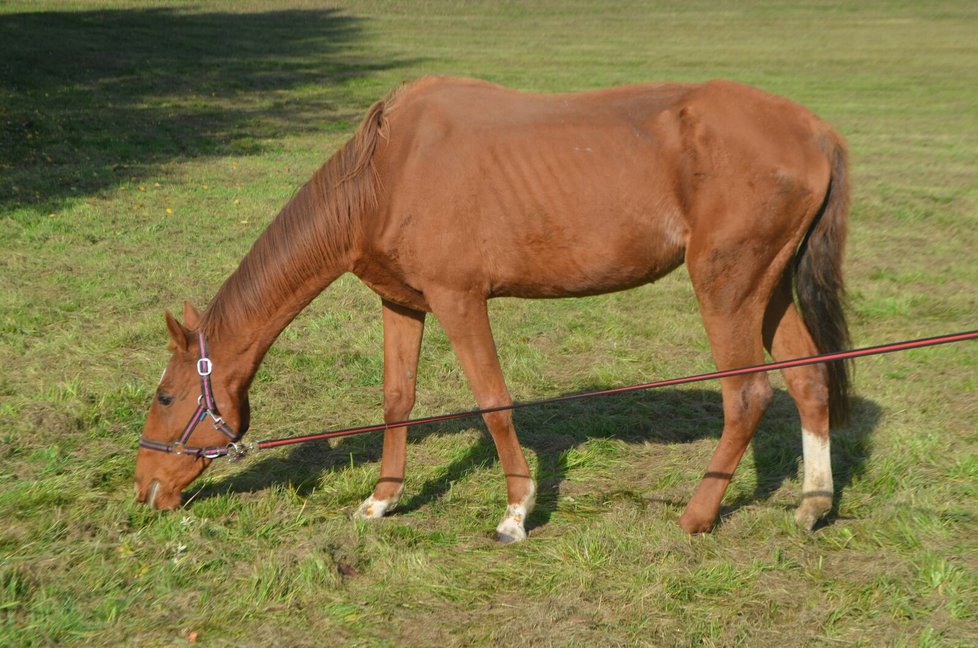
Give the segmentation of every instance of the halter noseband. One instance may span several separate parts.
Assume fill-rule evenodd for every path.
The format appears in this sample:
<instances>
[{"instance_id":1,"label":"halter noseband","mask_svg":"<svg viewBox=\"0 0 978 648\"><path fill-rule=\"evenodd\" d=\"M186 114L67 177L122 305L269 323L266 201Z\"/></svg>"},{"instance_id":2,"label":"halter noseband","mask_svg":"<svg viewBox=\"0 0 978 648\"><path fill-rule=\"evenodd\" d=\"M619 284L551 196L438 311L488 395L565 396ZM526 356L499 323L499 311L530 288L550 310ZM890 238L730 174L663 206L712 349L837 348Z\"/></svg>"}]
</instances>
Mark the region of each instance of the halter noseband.
<instances>
[{"instance_id":1,"label":"halter noseband","mask_svg":"<svg viewBox=\"0 0 978 648\"><path fill-rule=\"evenodd\" d=\"M220 415L213 394L210 376L213 369L213 363L208 357L206 343L202 332L198 332L199 359L196 368L201 381L201 395L198 399L198 406L183 430L177 441L167 443L141 437L138 443L139 447L151 450L180 455L188 455L198 458L214 459L225 456L234 459L242 458L247 450L246 445L237 443L242 437L228 426ZM195 447L186 445L198 424L208 417L212 420L214 427L229 439L229 443L224 446Z\"/></svg>"}]
</instances>

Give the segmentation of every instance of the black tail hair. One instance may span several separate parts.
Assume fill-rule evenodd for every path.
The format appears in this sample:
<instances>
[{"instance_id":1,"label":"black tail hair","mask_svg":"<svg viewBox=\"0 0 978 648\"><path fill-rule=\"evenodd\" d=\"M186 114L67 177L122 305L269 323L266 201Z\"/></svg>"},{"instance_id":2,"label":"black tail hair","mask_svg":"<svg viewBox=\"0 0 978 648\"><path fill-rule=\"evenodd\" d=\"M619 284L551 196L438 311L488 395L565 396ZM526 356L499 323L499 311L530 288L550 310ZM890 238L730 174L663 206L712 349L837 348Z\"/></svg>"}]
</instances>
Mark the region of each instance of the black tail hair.
<instances>
[{"instance_id":1,"label":"black tail hair","mask_svg":"<svg viewBox=\"0 0 978 648\"><path fill-rule=\"evenodd\" d=\"M842 265L846 237L849 196L847 173L847 154L844 144L838 136L831 133L824 138L826 152L830 157L831 173L829 187L820 212L813 223L797 254L794 271L794 287L804 322L820 353L831 353L850 349L850 336L845 315L846 304ZM850 407L851 361L834 361L826 364L829 382L829 410L831 426L842 425L849 419Z\"/></svg>"}]
</instances>

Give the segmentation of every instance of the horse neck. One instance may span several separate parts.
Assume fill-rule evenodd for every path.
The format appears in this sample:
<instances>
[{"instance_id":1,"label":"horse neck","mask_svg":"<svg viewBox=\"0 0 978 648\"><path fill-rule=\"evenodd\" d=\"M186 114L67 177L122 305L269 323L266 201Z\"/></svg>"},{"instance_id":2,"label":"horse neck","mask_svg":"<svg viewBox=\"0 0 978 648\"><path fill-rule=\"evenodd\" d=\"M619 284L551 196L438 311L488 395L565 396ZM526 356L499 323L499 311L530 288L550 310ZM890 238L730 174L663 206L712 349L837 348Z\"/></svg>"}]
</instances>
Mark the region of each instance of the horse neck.
<instances>
[{"instance_id":1,"label":"horse neck","mask_svg":"<svg viewBox=\"0 0 978 648\"><path fill-rule=\"evenodd\" d=\"M246 390L265 354L281 332L310 301L350 268L359 215L364 205L336 204L335 190L327 192L328 180L321 169L289 202L257 240L234 272L224 283L202 316L200 328L208 339L212 355L224 357L229 366L235 367L233 382Z\"/></svg>"},{"instance_id":2,"label":"horse neck","mask_svg":"<svg viewBox=\"0 0 978 648\"><path fill-rule=\"evenodd\" d=\"M234 273L224 283L201 319L200 328L208 338L212 355L222 354L236 369L234 383L246 390L265 353L280 333L312 299L352 266L362 234L363 219L377 208L377 183L373 165L373 156L386 124L385 112L390 100L381 100L373 104L353 137L336 152L294 196L255 243Z\"/></svg>"}]
</instances>

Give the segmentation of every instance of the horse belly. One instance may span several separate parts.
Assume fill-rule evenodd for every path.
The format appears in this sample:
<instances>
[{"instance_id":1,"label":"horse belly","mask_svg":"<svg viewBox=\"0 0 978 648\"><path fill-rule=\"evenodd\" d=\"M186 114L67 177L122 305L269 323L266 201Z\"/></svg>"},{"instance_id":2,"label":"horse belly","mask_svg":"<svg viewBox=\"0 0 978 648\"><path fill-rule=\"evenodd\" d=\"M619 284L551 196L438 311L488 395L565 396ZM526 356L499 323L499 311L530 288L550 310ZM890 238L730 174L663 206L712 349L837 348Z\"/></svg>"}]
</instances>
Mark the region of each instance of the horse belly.
<instances>
[{"instance_id":1,"label":"horse belly","mask_svg":"<svg viewBox=\"0 0 978 648\"><path fill-rule=\"evenodd\" d=\"M682 263L685 251L685 229L677 211L668 211L656 222L640 222L614 214L595 214L587 228L537 230L521 240L484 241L482 249L490 273L490 291L492 296L537 297L585 296L627 289L653 281L673 270Z\"/></svg>"},{"instance_id":2,"label":"horse belly","mask_svg":"<svg viewBox=\"0 0 978 648\"><path fill-rule=\"evenodd\" d=\"M561 155L549 150L550 158L535 160L528 156L514 158L523 162L497 165L494 176L483 175L478 205L473 207L478 224L480 250L490 274L492 294L501 296L550 297L596 294L629 288L657 279L679 265L684 258L687 230L670 173L648 147L628 148L597 142L591 146L575 146Z\"/></svg>"}]
</instances>

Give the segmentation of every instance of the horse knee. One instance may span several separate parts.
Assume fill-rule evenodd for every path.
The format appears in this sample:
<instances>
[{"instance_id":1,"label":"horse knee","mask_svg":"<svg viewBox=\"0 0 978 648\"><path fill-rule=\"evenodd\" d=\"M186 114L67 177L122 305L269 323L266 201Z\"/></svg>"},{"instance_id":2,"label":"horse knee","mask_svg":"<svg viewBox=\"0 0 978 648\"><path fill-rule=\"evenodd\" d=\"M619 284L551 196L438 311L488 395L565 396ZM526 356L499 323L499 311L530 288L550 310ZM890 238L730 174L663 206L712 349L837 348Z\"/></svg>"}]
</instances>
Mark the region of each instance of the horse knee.
<instances>
[{"instance_id":1,"label":"horse knee","mask_svg":"<svg viewBox=\"0 0 978 648\"><path fill-rule=\"evenodd\" d=\"M413 391L408 391L401 389L390 389L384 391L384 418L386 422L395 422L407 419L415 403L415 396Z\"/></svg>"},{"instance_id":2,"label":"horse knee","mask_svg":"<svg viewBox=\"0 0 978 648\"><path fill-rule=\"evenodd\" d=\"M507 431L512 428L512 413L509 409L504 411L492 412L483 415L484 422L492 434Z\"/></svg>"}]
</instances>

